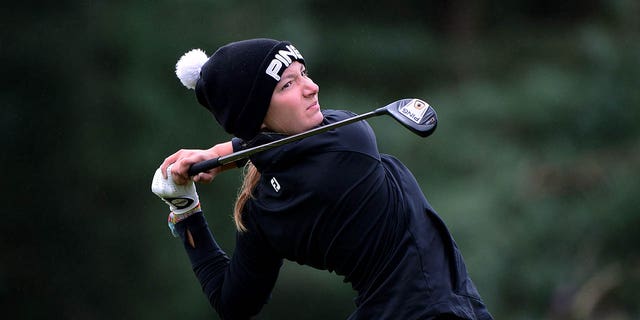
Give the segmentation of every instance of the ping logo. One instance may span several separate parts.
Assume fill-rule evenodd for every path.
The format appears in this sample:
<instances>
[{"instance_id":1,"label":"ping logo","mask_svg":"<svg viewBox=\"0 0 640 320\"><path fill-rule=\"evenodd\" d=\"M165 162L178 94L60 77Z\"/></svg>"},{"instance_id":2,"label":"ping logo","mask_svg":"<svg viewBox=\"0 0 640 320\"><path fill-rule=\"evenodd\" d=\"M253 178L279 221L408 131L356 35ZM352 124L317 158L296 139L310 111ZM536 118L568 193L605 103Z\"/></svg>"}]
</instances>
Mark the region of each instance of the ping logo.
<instances>
[{"instance_id":1,"label":"ping logo","mask_svg":"<svg viewBox=\"0 0 640 320\"><path fill-rule=\"evenodd\" d=\"M270 181L271 184L275 191L278 192L280 191L281 187L279 183L274 176Z\"/></svg>"},{"instance_id":2,"label":"ping logo","mask_svg":"<svg viewBox=\"0 0 640 320\"><path fill-rule=\"evenodd\" d=\"M428 103L418 99L414 99L405 105L400 108L399 111L401 113L406 117L419 124L429 107Z\"/></svg>"},{"instance_id":3,"label":"ping logo","mask_svg":"<svg viewBox=\"0 0 640 320\"><path fill-rule=\"evenodd\" d=\"M295 59L303 59L303 58L299 51L292 45L287 45L286 48L288 50L280 50L277 52L265 71L266 73L277 81L281 78L279 74L283 66L286 68L293 62L292 58Z\"/></svg>"}]
</instances>

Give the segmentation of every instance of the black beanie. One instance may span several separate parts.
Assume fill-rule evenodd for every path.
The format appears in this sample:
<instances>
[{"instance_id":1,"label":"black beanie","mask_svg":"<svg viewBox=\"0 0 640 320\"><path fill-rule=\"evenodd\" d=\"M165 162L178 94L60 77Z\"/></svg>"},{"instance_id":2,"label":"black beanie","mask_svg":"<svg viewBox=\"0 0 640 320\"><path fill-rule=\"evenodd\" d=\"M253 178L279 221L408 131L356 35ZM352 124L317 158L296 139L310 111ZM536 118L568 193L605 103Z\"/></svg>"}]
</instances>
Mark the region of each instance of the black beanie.
<instances>
[{"instance_id":1,"label":"black beanie","mask_svg":"<svg viewBox=\"0 0 640 320\"><path fill-rule=\"evenodd\" d=\"M218 49L201 67L195 87L196 95L199 103L212 112L216 119L227 132L245 140L250 140L258 134L269 106L274 89L285 69L294 61L304 63L304 59L297 49L288 42L269 39L251 39L228 44ZM185 86L189 87L183 80L179 73L179 77ZM177 74L181 62L179 61L177 66Z\"/></svg>"}]
</instances>

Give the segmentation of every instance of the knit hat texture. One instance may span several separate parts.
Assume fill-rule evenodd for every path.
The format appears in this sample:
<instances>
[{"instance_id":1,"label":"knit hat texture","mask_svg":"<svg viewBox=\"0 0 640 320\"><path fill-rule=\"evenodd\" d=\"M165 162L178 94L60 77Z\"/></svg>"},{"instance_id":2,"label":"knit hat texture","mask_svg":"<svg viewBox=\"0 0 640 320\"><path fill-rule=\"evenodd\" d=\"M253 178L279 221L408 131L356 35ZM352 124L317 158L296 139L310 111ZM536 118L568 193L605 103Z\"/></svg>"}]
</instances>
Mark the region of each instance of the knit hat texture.
<instances>
[{"instance_id":1,"label":"knit hat texture","mask_svg":"<svg viewBox=\"0 0 640 320\"><path fill-rule=\"evenodd\" d=\"M189 88L195 88L198 102L212 113L217 121L227 132L245 140L250 140L258 134L269 106L274 89L285 69L294 61L298 61L304 64L304 59L298 50L289 42L270 39L251 39L230 43L221 47L209 58L200 49L195 49L182 56L176 65L176 73L183 84Z\"/></svg>"}]
</instances>

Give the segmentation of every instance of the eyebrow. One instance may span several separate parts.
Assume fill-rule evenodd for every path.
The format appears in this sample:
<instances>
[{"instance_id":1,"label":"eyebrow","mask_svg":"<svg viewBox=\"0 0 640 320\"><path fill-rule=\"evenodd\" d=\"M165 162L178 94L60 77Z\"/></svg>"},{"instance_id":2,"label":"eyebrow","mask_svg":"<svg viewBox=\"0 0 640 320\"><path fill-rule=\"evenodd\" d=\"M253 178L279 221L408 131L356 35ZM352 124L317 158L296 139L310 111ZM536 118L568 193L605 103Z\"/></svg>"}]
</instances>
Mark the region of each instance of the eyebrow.
<instances>
[{"instance_id":1,"label":"eyebrow","mask_svg":"<svg viewBox=\"0 0 640 320\"><path fill-rule=\"evenodd\" d=\"M298 76L298 73L289 73L289 74L282 76L280 81L282 81L286 79L295 78ZM303 64L300 65L300 70L298 71L301 71L305 69L305 65Z\"/></svg>"}]
</instances>

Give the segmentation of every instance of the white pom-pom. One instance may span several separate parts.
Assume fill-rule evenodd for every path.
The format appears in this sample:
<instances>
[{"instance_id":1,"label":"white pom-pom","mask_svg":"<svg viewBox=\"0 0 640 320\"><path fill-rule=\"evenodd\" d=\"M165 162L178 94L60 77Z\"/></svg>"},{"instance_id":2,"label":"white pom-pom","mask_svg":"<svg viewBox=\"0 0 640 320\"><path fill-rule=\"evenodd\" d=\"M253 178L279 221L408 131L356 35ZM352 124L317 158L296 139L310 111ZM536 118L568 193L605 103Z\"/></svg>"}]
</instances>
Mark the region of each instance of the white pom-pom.
<instances>
[{"instance_id":1,"label":"white pom-pom","mask_svg":"<svg viewBox=\"0 0 640 320\"><path fill-rule=\"evenodd\" d=\"M189 89L195 89L196 83L200 77L200 73L202 66L207 62L208 58L205 52L200 49L194 49L184 54L177 62L175 72L177 76L180 80L183 85Z\"/></svg>"}]
</instances>

